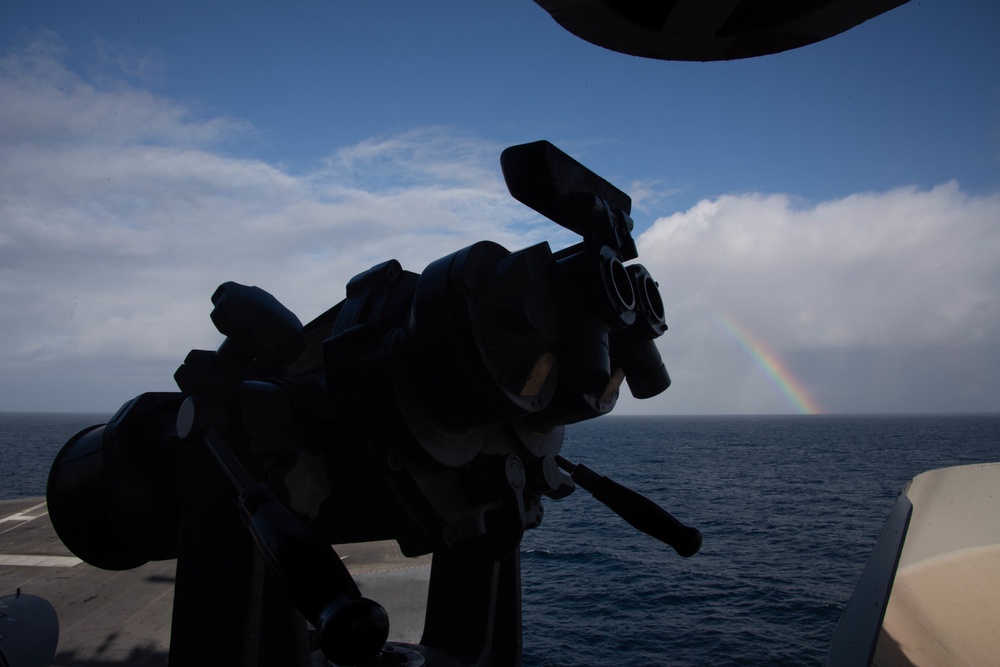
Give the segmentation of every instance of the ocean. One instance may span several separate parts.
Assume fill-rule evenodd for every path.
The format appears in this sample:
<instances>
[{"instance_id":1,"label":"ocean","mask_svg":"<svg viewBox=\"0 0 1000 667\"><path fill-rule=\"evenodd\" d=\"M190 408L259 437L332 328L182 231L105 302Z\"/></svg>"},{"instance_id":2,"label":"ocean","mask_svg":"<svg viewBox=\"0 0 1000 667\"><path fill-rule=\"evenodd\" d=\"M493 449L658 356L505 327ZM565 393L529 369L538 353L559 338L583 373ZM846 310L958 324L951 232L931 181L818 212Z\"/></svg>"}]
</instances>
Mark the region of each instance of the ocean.
<instances>
[{"instance_id":1,"label":"ocean","mask_svg":"<svg viewBox=\"0 0 1000 667\"><path fill-rule=\"evenodd\" d=\"M668 547L637 532L581 489L561 501L547 501L543 525L526 533L522 546L524 667L595 665L823 665L835 627L896 496L907 480L927 469L1000 459L1000 415L860 416L795 415L789 416L675 417L607 417L570 427L562 454L642 493L704 534L702 551L688 560L679 557ZM43 495L49 464L66 439L82 427L105 421L111 415L0 413L0 498Z\"/></svg>"}]
</instances>

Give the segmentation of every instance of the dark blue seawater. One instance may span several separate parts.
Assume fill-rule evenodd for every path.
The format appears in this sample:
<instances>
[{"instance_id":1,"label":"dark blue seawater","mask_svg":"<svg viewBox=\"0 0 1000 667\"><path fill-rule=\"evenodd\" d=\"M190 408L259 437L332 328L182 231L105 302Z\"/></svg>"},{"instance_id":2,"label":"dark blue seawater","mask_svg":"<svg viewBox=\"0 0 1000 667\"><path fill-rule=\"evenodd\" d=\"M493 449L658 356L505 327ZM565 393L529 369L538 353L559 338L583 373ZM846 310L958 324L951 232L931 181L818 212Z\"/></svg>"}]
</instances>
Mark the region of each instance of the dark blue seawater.
<instances>
[{"instance_id":1,"label":"dark blue seawater","mask_svg":"<svg viewBox=\"0 0 1000 667\"><path fill-rule=\"evenodd\" d=\"M106 423L113 414L13 412L0 412L0 500L44 495L50 464L67 440L82 429L95 424Z\"/></svg>"},{"instance_id":2,"label":"dark blue seawater","mask_svg":"<svg viewBox=\"0 0 1000 667\"><path fill-rule=\"evenodd\" d=\"M543 526L527 533L522 544L525 667L620 664L637 665L824 665L833 632L893 502L905 482L927 469L1000 459L1000 416L948 416L608 417L569 429L563 455L646 494L681 520L702 530L705 543L699 555L683 560L670 549L637 532L581 490L559 502L548 502Z\"/></svg>"},{"instance_id":3,"label":"dark blue seawater","mask_svg":"<svg viewBox=\"0 0 1000 667\"><path fill-rule=\"evenodd\" d=\"M901 485L920 472L939 467L1000 459L1000 416L934 416L608 417L569 428L563 454L641 492L704 533L702 552L688 560L633 529L581 490L561 501L548 501L543 526L526 534L522 547L525 667L593 665L824 665L833 631ZM0 499L43 495L50 462L68 437L86 426L107 421L111 415L0 413Z\"/></svg>"}]
</instances>

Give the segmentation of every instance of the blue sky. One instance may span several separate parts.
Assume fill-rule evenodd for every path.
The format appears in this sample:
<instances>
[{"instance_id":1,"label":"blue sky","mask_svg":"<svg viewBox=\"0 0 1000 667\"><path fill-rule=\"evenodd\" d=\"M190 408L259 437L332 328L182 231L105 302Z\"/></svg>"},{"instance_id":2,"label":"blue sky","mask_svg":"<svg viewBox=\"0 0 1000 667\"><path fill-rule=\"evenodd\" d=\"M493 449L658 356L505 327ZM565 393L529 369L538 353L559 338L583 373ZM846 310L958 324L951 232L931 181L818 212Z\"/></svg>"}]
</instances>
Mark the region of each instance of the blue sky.
<instances>
[{"instance_id":1,"label":"blue sky","mask_svg":"<svg viewBox=\"0 0 1000 667\"><path fill-rule=\"evenodd\" d=\"M794 412L796 408L759 363L717 326L720 315L737 323L784 363L788 378L830 412L993 411L1000 401L1000 40L1000 8L989 2L911 2L831 40L764 58L722 63L674 63L639 59L597 48L563 31L542 9L527 1L495 3L296 2L287 6L259 3L4 2L0 12L0 410L110 410L141 390L171 390L171 373L189 349L219 343L207 317L214 286L229 279L262 286L307 320L342 298L344 282L370 265L395 256L411 271L480 238L495 240L514 250L547 238L558 248L573 239L507 197L497 165L501 148L544 137L633 195L641 260L661 283L670 327L659 346L676 383L664 395L642 404L623 398L619 411L669 413Z\"/></svg>"}]
</instances>

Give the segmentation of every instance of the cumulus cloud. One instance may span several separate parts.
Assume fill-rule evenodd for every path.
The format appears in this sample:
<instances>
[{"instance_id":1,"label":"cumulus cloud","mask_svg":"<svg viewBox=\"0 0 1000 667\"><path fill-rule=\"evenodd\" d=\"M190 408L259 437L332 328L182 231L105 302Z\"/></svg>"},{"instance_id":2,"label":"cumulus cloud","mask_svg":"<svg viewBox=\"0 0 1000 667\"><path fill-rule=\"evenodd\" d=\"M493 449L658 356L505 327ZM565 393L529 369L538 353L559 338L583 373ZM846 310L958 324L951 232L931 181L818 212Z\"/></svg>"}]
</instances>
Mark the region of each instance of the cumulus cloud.
<instances>
[{"instance_id":1,"label":"cumulus cloud","mask_svg":"<svg viewBox=\"0 0 1000 667\"><path fill-rule=\"evenodd\" d=\"M714 395L720 411L788 411L764 373L722 334L719 315L738 321L771 351L790 363L788 382L801 383L829 410L870 411L905 409L904 394L915 406L913 381L922 386L920 409L956 409L955 392L970 391L968 383L997 375L996 363L988 351L1000 349L1000 247L995 225L1000 218L1000 196L969 196L953 181L925 191L910 187L816 203L803 202L782 194L739 194L701 201L689 210L658 219L639 239L640 257L660 281L672 327L661 345L689 386L676 386L676 401L686 406ZM995 409L996 389L980 394L976 409ZM945 353L955 361L944 374L936 361ZM872 389L874 366L883 365L877 391ZM850 366L853 378L841 372Z\"/></svg>"}]
</instances>

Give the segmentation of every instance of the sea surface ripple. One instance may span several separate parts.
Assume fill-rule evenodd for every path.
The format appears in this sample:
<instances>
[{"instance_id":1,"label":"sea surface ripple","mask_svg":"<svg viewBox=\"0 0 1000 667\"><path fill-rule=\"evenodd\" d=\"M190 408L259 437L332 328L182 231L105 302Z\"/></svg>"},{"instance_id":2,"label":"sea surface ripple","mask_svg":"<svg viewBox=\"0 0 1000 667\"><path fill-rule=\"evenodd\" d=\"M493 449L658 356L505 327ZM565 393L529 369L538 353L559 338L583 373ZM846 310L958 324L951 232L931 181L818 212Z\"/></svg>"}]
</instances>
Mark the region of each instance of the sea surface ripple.
<instances>
[{"instance_id":1,"label":"sea surface ripple","mask_svg":"<svg viewBox=\"0 0 1000 667\"><path fill-rule=\"evenodd\" d=\"M569 427L562 455L636 489L703 533L704 545L696 556L684 560L667 547L637 532L581 489L561 501L546 501L543 525L527 532L521 546L524 667L567 667L581 665L768 665L824 665L834 630L897 493L915 474L935 468L1000 459L1000 415L858 416L797 415L791 416L675 417L607 417ZM68 437L86 426L107 421L110 415L31 413L0 413L0 499L43 495L50 463Z\"/></svg>"}]
</instances>

